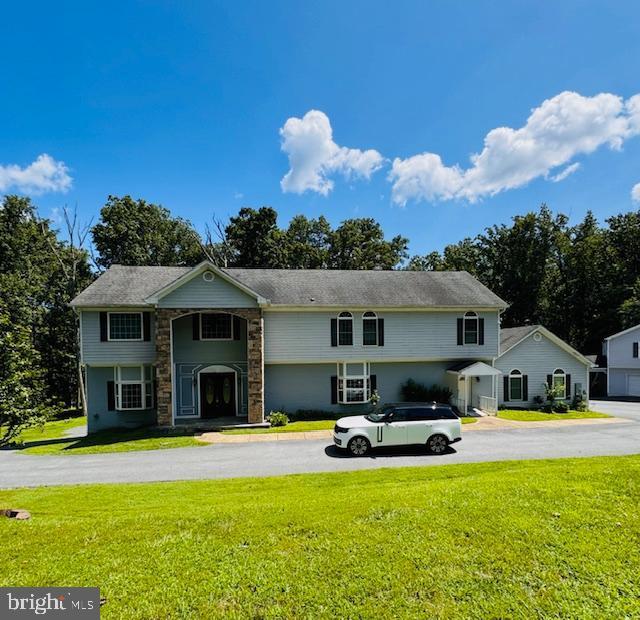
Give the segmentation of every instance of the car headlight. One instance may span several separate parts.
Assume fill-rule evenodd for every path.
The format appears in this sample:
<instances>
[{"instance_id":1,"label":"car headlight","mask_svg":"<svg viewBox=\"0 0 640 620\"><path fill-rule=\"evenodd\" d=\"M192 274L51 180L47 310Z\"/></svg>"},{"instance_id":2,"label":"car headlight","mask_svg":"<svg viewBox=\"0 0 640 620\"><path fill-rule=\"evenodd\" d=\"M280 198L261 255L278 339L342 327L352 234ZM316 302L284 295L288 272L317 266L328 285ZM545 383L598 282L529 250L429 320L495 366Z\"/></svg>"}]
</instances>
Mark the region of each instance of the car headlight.
<instances>
[{"instance_id":1,"label":"car headlight","mask_svg":"<svg viewBox=\"0 0 640 620\"><path fill-rule=\"evenodd\" d=\"M337 433L344 433L348 432L348 429L341 427L336 424L334 428L334 432Z\"/></svg>"}]
</instances>

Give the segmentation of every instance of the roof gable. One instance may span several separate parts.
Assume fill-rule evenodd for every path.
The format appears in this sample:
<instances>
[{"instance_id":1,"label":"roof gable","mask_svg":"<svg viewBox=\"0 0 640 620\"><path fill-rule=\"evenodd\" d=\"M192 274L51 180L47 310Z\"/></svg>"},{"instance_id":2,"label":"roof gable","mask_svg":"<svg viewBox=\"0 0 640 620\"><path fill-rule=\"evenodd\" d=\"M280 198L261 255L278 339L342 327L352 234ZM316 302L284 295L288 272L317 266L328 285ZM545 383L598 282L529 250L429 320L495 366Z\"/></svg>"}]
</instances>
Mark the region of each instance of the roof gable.
<instances>
[{"instance_id":1,"label":"roof gable","mask_svg":"<svg viewBox=\"0 0 640 620\"><path fill-rule=\"evenodd\" d=\"M638 324L622 331L605 338L605 341L611 340L616 338L633 332L636 330L640 330L640 324Z\"/></svg>"}]
</instances>

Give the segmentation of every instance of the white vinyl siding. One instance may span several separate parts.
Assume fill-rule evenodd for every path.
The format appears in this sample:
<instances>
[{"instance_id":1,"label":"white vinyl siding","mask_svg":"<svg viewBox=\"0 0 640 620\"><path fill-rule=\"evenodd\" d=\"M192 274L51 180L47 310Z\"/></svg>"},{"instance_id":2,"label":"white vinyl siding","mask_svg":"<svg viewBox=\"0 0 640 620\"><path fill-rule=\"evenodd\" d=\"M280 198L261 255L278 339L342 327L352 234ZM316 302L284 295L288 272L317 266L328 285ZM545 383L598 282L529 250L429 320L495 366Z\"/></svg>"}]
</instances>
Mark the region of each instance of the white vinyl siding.
<instances>
[{"instance_id":1,"label":"white vinyl siding","mask_svg":"<svg viewBox=\"0 0 640 620\"><path fill-rule=\"evenodd\" d=\"M498 355L498 312L478 312L479 317L485 319L485 345L468 345L461 347L457 345L457 319L462 315L456 311L411 312L407 311L391 312L376 311L377 316L385 321L385 337L384 346L374 347L363 345L363 320L353 319L353 347L331 347L331 318L335 319L339 313L319 311L313 312L270 312L264 311L264 325L265 363L279 363L293 361L334 361L338 358L348 360L386 360L479 359L490 360ZM362 314L352 310L353 315L358 317Z\"/></svg>"},{"instance_id":2,"label":"white vinyl siding","mask_svg":"<svg viewBox=\"0 0 640 620\"><path fill-rule=\"evenodd\" d=\"M571 375L571 391L570 400L574 398L575 384L581 384L584 391L588 390L588 366L544 336L537 343L531 335L496 360L495 367L502 371L504 376L508 376L513 369L517 369L524 375L528 376L528 401L507 401L507 405L511 402L520 404L533 404L536 396L545 397L544 383L546 384L548 375L553 375L556 369L562 369L567 375ZM498 395L500 404L504 403L503 380L498 381Z\"/></svg>"},{"instance_id":3,"label":"white vinyl siding","mask_svg":"<svg viewBox=\"0 0 640 620\"><path fill-rule=\"evenodd\" d=\"M218 275L210 282L203 279L201 275L197 275L191 280L159 300L158 307L165 308L237 308L258 307L255 299Z\"/></svg>"},{"instance_id":4,"label":"white vinyl siding","mask_svg":"<svg viewBox=\"0 0 640 620\"><path fill-rule=\"evenodd\" d=\"M615 368L636 369L640 371L640 357L636 358L633 357L633 343L640 341L640 325L636 328L611 340L606 341L608 346L607 359L609 368Z\"/></svg>"}]
</instances>

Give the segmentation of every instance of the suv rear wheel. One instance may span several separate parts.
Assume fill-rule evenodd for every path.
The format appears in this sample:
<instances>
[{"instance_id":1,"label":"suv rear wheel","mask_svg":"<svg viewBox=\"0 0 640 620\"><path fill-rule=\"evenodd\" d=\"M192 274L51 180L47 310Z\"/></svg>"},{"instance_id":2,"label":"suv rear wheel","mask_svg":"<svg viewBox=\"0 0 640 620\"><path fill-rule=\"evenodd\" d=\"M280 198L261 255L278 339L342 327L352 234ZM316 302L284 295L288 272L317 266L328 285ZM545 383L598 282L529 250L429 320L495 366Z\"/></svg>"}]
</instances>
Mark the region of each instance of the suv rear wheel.
<instances>
[{"instance_id":1,"label":"suv rear wheel","mask_svg":"<svg viewBox=\"0 0 640 620\"><path fill-rule=\"evenodd\" d=\"M362 456L366 455L369 451L371 447L370 442L364 437L359 436L351 439L347 446L348 451L351 456Z\"/></svg>"},{"instance_id":2,"label":"suv rear wheel","mask_svg":"<svg viewBox=\"0 0 640 620\"><path fill-rule=\"evenodd\" d=\"M427 441L427 448L430 453L435 454L441 454L445 452L448 448L449 444L447 437L441 434L435 434L430 437Z\"/></svg>"}]
</instances>

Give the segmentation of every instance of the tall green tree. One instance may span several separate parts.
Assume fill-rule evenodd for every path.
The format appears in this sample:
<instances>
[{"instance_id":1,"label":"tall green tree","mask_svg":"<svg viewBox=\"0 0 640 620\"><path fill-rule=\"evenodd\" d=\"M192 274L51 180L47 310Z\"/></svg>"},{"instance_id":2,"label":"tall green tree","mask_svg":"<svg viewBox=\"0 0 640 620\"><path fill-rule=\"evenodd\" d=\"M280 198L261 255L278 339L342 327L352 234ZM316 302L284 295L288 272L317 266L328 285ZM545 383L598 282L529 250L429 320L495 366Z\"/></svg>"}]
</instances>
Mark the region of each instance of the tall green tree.
<instances>
[{"instance_id":1,"label":"tall green tree","mask_svg":"<svg viewBox=\"0 0 640 620\"><path fill-rule=\"evenodd\" d=\"M201 238L188 221L171 215L170 211L163 207L141 199L135 200L129 195L123 197L109 196L107 202L101 209L99 222L92 228L93 243L98 253L97 262L98 266L105 269L113 264L132 265L194 265L203 260L205 256L203 251Z\"/></svg>"},{"instance_id":2,"label":"tall green tree","mask_svg":"<svg viewBox=\"0 0 640 620\"><path fill-rule=\"evenodd\" d=\"M314 219L309 219L303 215L296 215L291 220L282 237L286 267L293 269L317 269L326 268L329 262L329 256L331 237L331 226L324 216Z\"/></svg>"},{"instance_id":3,"label":"tall green tree","mask_svg":"<svg viewBox=\"0 0 640 620\"><path fill-rule=\"evenodd\" d=\"M408 257L408 239L398 235L389 240L385 240L382 226L372 218L358 218L346 220L330 235L329 266L334 269L393 269Z\"/></svg>"},{"instance_id":4,"label":"tall green tree","mask_svg":"<svg viewBox=\"0 0 640 620\"><path fill-rule=\"evenodd\" d=\"M237 216L231 218L225 230L226 236L226 242L231 249L231 265L240 267L253 268L278 268L286 265L286 258L282 242L283 235L277 225L277 213L272 207L264 206L256 210L249 207L242 207Z\"/></svg>"}]
</instances>

